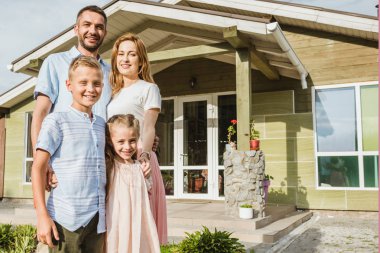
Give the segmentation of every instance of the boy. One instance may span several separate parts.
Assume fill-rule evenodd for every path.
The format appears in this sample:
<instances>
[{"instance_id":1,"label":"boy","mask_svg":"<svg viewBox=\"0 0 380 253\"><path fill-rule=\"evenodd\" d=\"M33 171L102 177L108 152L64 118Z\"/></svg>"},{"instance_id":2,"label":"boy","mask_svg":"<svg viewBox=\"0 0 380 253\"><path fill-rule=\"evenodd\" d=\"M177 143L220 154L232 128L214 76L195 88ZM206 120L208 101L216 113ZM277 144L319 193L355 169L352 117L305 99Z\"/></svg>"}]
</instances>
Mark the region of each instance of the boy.
<instances>
[{"instance_id":1,"label":"boy","mask_svg":"<svg viewBox=\"0 0 380 253\"><path fill-rule=\"evenodd\" d=\"M48 115L43 122L36 146L36 153L32 171L32 187L35 200L37 216L37 236L39 241L50 246L50 252L102 252L105 228L105 186L106 182L104 150L105 146L105 120L92 113L92 107L100 98L103 85L103 76L101 67L94 57L80 56L72 61L69 68L69 77L65 85L72 95L73 101L70 108L64 112L55 112ZM45 206L45 182L46 168L49 161L59 181L59 185L51 193Z\"/></svg>"}]
</instances>

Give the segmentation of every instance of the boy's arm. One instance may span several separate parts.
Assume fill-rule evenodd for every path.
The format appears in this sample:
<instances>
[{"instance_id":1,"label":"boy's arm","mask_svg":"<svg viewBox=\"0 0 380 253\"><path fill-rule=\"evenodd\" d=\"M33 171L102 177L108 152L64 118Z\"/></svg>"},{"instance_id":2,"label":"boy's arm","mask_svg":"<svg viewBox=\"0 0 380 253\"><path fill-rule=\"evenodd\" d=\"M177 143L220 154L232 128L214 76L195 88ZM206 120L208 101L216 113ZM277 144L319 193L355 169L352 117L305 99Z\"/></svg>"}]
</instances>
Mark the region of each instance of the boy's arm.
<instances>
[{"instance_id":1,"label":"boy's arm","mask_svg":"<svg viewBox=\"0 0 380 253\"><path fill-rule=\"evenodd\" d=\"M39 241L47 245L52 248L54 247L52 240L52 232L53 232L55 239L59 240L58 232L54 222L48 213L45 202L45 183L46 167L48 166L48 162L50 158L50 154L46 151L41 149L38 149L35 154L32 169L32 187L35 205L37 216L37 237Z\"/></svg>"}]
</instances>

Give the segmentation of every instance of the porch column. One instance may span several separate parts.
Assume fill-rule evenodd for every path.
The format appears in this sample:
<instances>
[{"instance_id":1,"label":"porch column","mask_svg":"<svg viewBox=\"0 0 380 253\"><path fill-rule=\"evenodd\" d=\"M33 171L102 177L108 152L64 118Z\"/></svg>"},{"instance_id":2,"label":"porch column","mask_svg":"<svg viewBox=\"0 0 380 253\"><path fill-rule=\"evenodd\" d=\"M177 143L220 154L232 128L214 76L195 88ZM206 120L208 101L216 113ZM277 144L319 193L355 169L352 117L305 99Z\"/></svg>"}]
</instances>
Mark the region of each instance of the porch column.
<instances>
[{"instance_id":1,"label":"porch column","mask_svg":"<svg viewBox=\"0 0 380 253\"><path fill-rule=\"evenodd\" d=\"M251 96L252 98L251 89L251 59L250 52L249 48L242 48L240 49L236 49L236 100L237 118L238 122L237 127L237 145L239 150L249 150L249 138L251 110Z\"/></svg>"}]
</instances>

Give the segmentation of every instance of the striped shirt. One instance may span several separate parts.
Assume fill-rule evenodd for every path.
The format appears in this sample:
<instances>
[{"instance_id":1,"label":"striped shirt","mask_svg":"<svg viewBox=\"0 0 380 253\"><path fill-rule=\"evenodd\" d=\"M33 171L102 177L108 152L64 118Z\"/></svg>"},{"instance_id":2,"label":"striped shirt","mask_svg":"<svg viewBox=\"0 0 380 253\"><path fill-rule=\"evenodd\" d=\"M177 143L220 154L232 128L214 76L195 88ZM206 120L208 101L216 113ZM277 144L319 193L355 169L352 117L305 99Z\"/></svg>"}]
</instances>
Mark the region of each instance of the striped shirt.
<instances>
[{"instance_id":1,"label":"striped shirt","mask_svg":"<svg viewBox=\"0 0 380 253\"><path fill-rule=\"evenodd\" d=\"M51 154L50 162L59 182L58 186L52 190L47 202L47 208L51 218L70 231L74 231L83 226L86 226L95 215L99 211L99 221L97 229L98 233L105 232L105 189L106 181L105 158L104 152L105 146L105 122L101 117L94 115L93 120L89 118L88 114L81 112L71 107L65 112L55 112L50 114L44 119L38 139L36 148L44 150Z\"/></svg>"}]
</instances>

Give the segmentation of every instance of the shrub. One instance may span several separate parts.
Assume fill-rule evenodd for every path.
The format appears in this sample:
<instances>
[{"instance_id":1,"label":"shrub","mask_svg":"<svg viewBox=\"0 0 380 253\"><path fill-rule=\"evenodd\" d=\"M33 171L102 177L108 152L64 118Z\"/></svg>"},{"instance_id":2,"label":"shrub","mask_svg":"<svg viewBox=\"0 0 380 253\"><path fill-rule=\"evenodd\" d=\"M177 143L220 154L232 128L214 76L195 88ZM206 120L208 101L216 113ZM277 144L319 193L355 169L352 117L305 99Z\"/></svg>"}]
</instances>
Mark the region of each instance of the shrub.
<instances>
[{"instance_id":1,"label":"shrub","mask_svg":"<svg viewBox=\"0 0 380 253\"><path fill-rule=\"evenodd\" d=\"M252 208L252 205L248 204L243 204L239 206L242 208Z\"/></svg>"},{"instance_id":2,"label":"shrub","mask_svg":"<svg viewBox=\"0 0 380 253\"><path fill-rule=\"evenodd\" d=\"M241 253L245 252L244 246L235 238L230 237L232 233L225 231L219 231L215 228L215 232L211 232L207 227L203 226L203 231L197 231L191 234L186 232L187 237L179 244L179 249L181 253L195 253L193 252L202 253Z\"/></svg>"},{"instance_id":3,"label":"shrub","mask_svg":"<svg viewBox=\"0 0 380 253\"><path fill-rule=\"evenodd\" d=\"M179 246L175 244L168 244L170 245L165 245L161 246L161 248L160 252L163 253L180 253L179 248Z\"/></svg>"},{"instance_id":4,"label":"shrub","mask_svg":"<svg viewBox=\"0 0 380 253\"><path fill-rule=\"evenodd\" d=\"M0 253L6 252L13 253L29 253L34 252L37 246L36 232L36 228L30 225L23 225L13 226L9 224L0 224Z\"/></svg>"}]
</instances>

